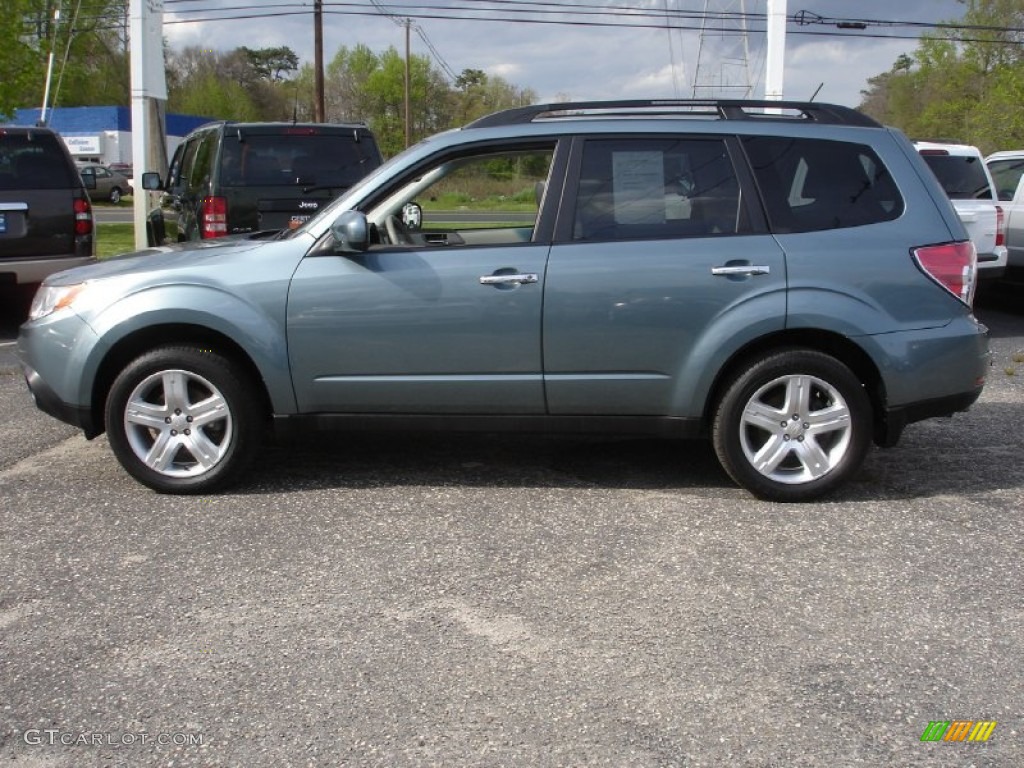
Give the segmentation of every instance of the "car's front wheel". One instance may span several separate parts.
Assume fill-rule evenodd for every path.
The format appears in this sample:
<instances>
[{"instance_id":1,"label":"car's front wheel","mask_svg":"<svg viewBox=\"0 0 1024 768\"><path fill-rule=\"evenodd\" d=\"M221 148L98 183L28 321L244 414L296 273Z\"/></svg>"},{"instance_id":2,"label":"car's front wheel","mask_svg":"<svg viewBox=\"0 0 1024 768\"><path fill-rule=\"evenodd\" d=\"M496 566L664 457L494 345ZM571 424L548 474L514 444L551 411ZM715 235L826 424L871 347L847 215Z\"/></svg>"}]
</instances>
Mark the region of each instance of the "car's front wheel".
<instances>
[{"instance_id":1,"label":"car's front wheel","mask_svg":"<svg viewBox=\"0 0 1024 768\"><path fill-rule=\"evenodd\" d=\"M120 202L122 194L120 188L115 187L111 190L109 198L111 203L116 204Z\"/></svg>"},{"instance_id":2,"label":"car's front wheel","mask_svg":"<svg viewBox=\"0 0 1024 768\"><path fill-rule=\"evenodd\" d=\"M712 426L714 447L722 465L735 481L760 498L778 501L805 501L829 494L847 481L861 466L871 442L872 420L871 403L860 381L846 365L831 356L809 349L786 349L772 353L737 375L727 388L718 405Z\"/></svg>"},{"instance_id":3,"label":"car's front wheel","mask_svg":"<svg viewBox=\"0 0 1024 768\"><path fill-rule=\"evenodd\" d=\"M109 443L122 466L139 481L159 492L185 494L204 493L227 486L250 464L258 446L264 424L260 402L253 394L253 386L238 364L212 350L191 346L164 346L142 355L126 366L114 382L107 400L105 417Z\"/></svg>"}]
</instances>

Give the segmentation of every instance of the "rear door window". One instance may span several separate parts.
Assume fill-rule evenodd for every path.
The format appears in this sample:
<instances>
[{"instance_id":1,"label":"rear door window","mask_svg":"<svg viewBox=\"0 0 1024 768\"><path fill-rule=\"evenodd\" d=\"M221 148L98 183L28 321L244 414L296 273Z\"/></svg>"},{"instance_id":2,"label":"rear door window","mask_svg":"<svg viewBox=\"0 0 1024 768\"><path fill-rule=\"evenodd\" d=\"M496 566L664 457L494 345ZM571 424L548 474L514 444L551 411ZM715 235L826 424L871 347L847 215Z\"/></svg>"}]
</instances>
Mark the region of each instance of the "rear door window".
<instances>
[{"instance_id":1,"label":"rear door window","mask_svg":"<svg viewBox=\"0 0 1024 768\"><path fill-rule=\"evenodd\" d=\"M893 220L903 214L904 202L888 170L873 150L869 146L846 142L785 137L745 137L743 144L762 195L773 231L780 233L806 232L859 226Z\"/></svg>"},{"instance_id":2,"label":"rear door window","mask_svg":"<svg viewBox=\"0 0 1024 768\"><path fill-rule=\"evenodd\" d=\"M571 239L580 241L692 237L736 234L750 230L741 201L740 186L725 143L722 139L644 137L588 140L583 152Z\"/></svg>"}]
</instances>

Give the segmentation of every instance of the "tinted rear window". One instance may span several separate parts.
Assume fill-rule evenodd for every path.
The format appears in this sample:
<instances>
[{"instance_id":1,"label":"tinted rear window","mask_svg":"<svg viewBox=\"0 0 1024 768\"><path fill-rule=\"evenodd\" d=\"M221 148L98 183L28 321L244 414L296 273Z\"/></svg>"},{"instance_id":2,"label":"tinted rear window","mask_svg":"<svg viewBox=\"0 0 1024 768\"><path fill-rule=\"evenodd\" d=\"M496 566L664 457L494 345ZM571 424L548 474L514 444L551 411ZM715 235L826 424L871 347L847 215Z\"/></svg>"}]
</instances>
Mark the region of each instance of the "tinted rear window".
<instances>
[{"instance_id":1,"label":"tinted rear window","mask_svg":"<svg viewBox=\"0 0 1024 768\"><path fill-rule=\"evenodd\" d=\"M806 232L859 226L897 219L904 211L904 202L888 170L874 151L866 145L837 141L775 137L749 137L743 141L761 192L773 231L781 233Z\"/></svg>"},{"instance_id":2,"label":"tinted rear window","mask_svg":"<svg viewBox=\"0 0 1024 768\"><path fill-rule=\"evenodd\" d=\"M0 131L0 189L9 190L66 189L73 186L70 166L59 144L59 139L51 134L11 134Z\"/></svg>"},{"instance_id":3,"label":"tinted rear window","mask_svg":"<svg viewBox=\"0 0 1024 768\"><path fill-rule=\"evenodd\" d=\"M980 157L921 153L950 199L992 199L991 187L985 173L983 161Z\"/></svg>"},{"instance_id":4,"label":"tinted rear window","mask_svg":"<svg viewBox=\"0 0 1024 768\"><path fill-rule=\"evenodd\" d=\"M222 186L309 186L350 187L380 164L379 153L372 139L362 135L359 142L355 141L351 132L343 133L245 135L243 141L229 131L225 133L222 149L220 176Z\"/></svg>"}]
</instances>

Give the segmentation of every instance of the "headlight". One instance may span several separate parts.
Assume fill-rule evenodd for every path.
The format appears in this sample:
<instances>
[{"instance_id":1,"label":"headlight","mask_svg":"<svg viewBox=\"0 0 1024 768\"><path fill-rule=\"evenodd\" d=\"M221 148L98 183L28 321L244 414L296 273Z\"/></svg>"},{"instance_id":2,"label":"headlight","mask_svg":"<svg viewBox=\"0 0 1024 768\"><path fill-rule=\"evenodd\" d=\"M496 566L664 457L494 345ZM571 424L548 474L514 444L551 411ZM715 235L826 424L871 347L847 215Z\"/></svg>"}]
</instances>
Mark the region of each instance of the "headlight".
<instances>
[{"instance_id":1,"label":"headlight","mask_svg":"<svg viewBox=\"0 0 1024 768\"><path fill-rule=\"evenodd\" d=\"M29 320L36 320L63 309L69 308L86 287L88 282L64 286L43 285L37 291L33 299L29 313Z\"/></svg>"}]
</instances>

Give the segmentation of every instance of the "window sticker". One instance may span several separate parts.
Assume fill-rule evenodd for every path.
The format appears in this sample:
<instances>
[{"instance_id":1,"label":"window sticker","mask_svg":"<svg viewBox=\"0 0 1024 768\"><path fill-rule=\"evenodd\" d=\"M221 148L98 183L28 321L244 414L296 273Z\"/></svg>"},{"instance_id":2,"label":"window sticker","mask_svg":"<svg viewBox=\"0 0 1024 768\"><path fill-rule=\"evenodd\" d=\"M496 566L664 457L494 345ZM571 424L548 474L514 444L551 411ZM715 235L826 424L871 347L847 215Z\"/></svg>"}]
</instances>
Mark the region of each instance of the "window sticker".
<instances>
[{"instance_id":1,"label":"window sticker","mask_svg":"<svg viewBox=\"0 0 1024 768\"><path fill-rule=\"evenodd\" d=\"M615 220L617 224L664 224L666 220L664 157L661 151L624 151L613 153L612 161Z\"/></svg>"}]
</instances>

